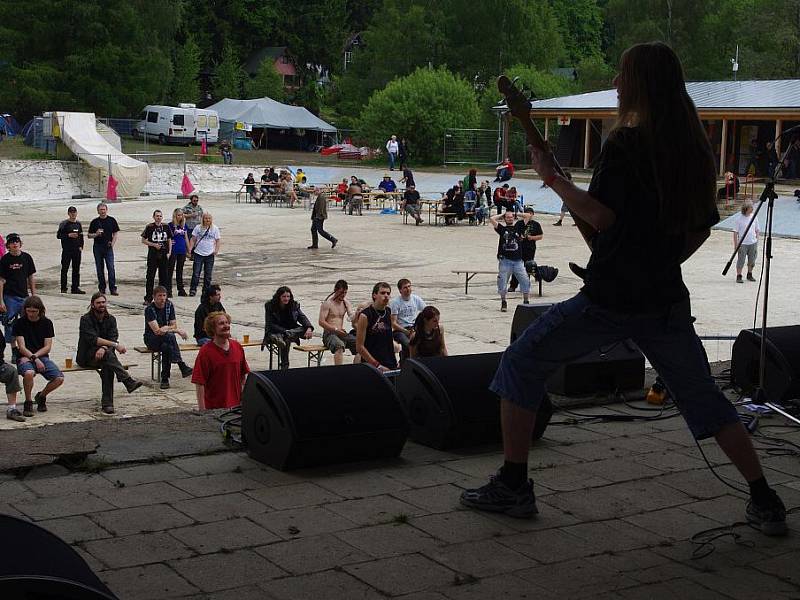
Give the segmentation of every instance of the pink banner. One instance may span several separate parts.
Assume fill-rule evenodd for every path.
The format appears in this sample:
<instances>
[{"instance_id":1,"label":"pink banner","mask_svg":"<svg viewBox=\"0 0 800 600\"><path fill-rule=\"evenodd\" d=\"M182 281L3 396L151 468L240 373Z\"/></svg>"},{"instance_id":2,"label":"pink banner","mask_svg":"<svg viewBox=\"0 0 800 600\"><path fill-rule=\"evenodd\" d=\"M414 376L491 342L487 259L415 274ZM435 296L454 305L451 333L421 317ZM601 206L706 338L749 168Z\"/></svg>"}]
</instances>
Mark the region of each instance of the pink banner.
<instances>
[{"instance_id":1,"label":"pink banner","mask_svg":"<svg viewBox=\"0 0 800 600\"><path fill-rule=\"evenodd\" d=\"M203 156L204 155L208 154L207 143L205 139L204 138L201 142L201 147L200 152Z\"/></svg>"},{"instance_id":2,"label":"pink banner","mask_svg":"<svg viewBox=\"0 0 800 600\"><path fill-rule=\"evenodd\" d=\"M112 201L117 201L117 186L118 184L115 178L111 175L109 175L107 182L106 199Z\"/></svg>"},{"instance_id":3,"label":"pink banner","mask_svg":"<svg viewBox=\"0 0 800 600\"><path fill-rule=\"evenodd\" d=\"M189 196L194 189L195 189L188 176L185 172L184 174L181 186L181 193L185 196Z\"/></svg>"}]
</instances>

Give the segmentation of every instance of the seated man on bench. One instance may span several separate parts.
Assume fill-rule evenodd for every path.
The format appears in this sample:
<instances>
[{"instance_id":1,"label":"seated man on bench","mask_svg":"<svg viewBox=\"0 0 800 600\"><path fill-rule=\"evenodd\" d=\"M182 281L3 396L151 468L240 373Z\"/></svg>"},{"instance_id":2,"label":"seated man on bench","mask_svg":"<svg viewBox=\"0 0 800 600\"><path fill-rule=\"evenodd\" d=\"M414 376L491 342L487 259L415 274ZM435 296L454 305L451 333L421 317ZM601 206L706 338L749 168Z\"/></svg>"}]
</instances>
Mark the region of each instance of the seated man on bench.
<instances>
[{"instance_id":1,"label":"seated man on bench","mask_svg":"<svg viewBox=\"0 0 800 600\"><path fill-rule=\"evenodd\" d=\"M22 388L20 382L18 371L15 365L5 362L4 355L6 344L4 336L0 336L0 383L4 384L8 403L6 413L7 419L18 422L25 422L25 418L17 407L17 397Z\"/></svg>"},{"instance_id":2,"label":"seated man on bench","mask_svg":"<svg viewBox=\"0 0 800 600\"><path fill-rule=\"evenodd\" d=\"M144 315L145 319L144 342L149 350L161 353L161 371L160 389L168 389L170 385L169 381L171 366L174 363L178 364L182 377L189 377L192 373L192 369L183 361L176 337L176 333L186 340L187 336L186 332L178 328L174 306L167 298L167 289L162 286L156 286L153 291L153 301L145 310Z\"/></svg>"},{"instance_id":3,"label":"seated man on bench","mask_svg":"<svg viewBox=\"0 0 800 600\"><path fill-rule=\"evenodd\" d=\"M323 329L322 342L333 354L335 366L343 364L345 350L350 350L351 354L356 355L356 336L344 330L344 321L345 315L350 319L351 323L355 320L353 309L346 297L348 292L348 283L344 280L338 280L335 284L333 292L322 303L319 314L318 323Z\"/></svg>"},{"instance_id":4,"label":"seated man on bench","mask_svg":"<svg viewBox=\"0 0 800 600\"><path fill-rule=\"evenodd\" d=\"M401 206L401 210L404 210L414 218L416 225L419 225L422 221L420 214L420 194L416 190L414 184L409 184L404 193L403 200Z\"/></svg>"},{"instance_id":5,"label":"seated man on bench","mask_svg":"<svg viewBox=\"0 0 800 600\"><path fill-rule=\"evenodd\" d=\"M299 303L295 301L290 288L286 286L280 286L276 291L271 299L265 303L265 330L262 345L262 351L265 346L272 345L276 346L279 352L279 369L289 369L289 351L292 343L299 344L300 338L311 339L314 327L300 308Z\"/></svg>"},{"instance_id":6,"label":"seated man on bench","mask_svg":"<svg viewBox=\"0 0 800 600\"><path fill-rule=\"evenodd\" d=\"M118 342L119 336L115 317L108 313L106 295L100 291L92 294L89 311L80 318L79 336L76 359L78 365L85 368L99 369L101 381L101 411L106 414L114 414L113 393L114 377L125 386L126 390L131 393L142 386L142 382L135 380L125 369L115 353L123 354L127 352L126 347Z\"/></svg>"}]
</instances>

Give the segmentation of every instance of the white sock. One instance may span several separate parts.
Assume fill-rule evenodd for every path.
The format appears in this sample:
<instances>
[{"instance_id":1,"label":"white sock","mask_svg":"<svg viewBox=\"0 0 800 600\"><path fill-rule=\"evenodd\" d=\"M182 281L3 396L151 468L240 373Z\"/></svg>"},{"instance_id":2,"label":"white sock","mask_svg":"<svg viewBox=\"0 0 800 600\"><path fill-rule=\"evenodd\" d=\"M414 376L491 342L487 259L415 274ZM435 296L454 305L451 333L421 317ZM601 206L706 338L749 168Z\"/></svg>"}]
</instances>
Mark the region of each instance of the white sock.
<instances>
[{"instance_id":1,"label":"white sock","mask_svg":"<svg viewBox=\"0 0 800 600\"><path fill-rule=\"evenodd\" d=\"M7 411L15 410L16 408L16 403L9 403L7 409Z\"/></svg>"}]
</instances>

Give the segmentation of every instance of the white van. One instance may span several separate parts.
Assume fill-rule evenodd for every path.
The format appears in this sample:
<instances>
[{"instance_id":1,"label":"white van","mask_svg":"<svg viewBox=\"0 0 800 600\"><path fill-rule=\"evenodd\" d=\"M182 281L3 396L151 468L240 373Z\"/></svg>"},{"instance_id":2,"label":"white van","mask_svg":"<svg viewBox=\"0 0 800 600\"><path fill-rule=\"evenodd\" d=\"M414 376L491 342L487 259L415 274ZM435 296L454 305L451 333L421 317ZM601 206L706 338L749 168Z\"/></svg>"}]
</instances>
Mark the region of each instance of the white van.
<instances>
[{"instance_id":1,"label":"white van","mask_svg":"<svg viewBox=\"0 0 800 600\"><path fill-rule=\"evenodd\" d=\"M208 144L215 144L218 142L219 132L219 120L218 113L213 110L194 108L195 136L196 142L201 142L205 139Z\"/></svg>"},{"instance_id":2,"label":"white van","mask_svg":"<svg viewBox=\"0 0 800 600\"><path fill-rule=\"evenodd\" d=\"M194 109L155 105L148 105L142 111L138 125L133 131L133 136L137 138L146 136L154 142L156 138L161 145L169 143L189 145L195 140Z\"/></svg>"}]
</instances>

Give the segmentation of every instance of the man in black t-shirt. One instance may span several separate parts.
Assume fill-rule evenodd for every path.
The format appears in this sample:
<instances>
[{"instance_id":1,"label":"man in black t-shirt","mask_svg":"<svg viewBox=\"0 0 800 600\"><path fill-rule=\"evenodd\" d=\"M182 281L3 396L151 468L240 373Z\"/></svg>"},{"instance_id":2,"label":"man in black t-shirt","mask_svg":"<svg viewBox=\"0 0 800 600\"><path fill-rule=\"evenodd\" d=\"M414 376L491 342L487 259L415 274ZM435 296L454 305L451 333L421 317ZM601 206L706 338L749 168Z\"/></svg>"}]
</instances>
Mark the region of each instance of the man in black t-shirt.
<instances>
[{"instance_id":1,"label":"man in black t-shirt","mask_svg":"<svg viewBox=\"0 0 800 600\"><path fill-rule=\"evenodd\" d=\"M156 271L158 271L159 285L171 290L168 265L172 246L172 233L168 226L163 223L163 216L160 210L154 210L153 215L154 221L146 226L141 235L141 242L148 247L145 294L144 299L145 306L151 302Z\"/></svg>"},{"instance_id":2,"label":"man in black t-shirt","mask_svg":"<svg viewBox=\"0 0 800 600\"><path fill-rule=\"evenodd\" d=\"M394 343L392 334L391 315L389 304L391 293L391 286L385 282L380 282L374 285L372 296L372 304L362 310L357 318L356 339L356 349L361 357L362 362L370 364L381 371L389 371L397 368L397 362L394 350Z\"/></svg>"},{"instance_id":3,"label":"man in black t-shirt","mask_svg":"<svg viewBox=\"0 0 800 600\"><path fill-rule=\"evenodd\" d=\"M543 238L543 231L539 222L533 219L534 214L534 210L531 206L524 208L524 213L531 215L531 219L527 222L521 245L521 253L526 272L530 275L535 275L536 263L535 264L536 242ZM512 275L508 290L513 293L519 285L516 275Z\"/></svg>"},{"instance_id":4,"label":"man in black t-shirt","mask_svg":"<svg viewBox=\"0 0 800 600\"><path fill-rule=\"evenodd\" d=\"M143 338L146 346L151 350L161 352L161 374L160 389L168 389L170 385L169 381L171 364L178 364L181 373L184 378L192 374L192 369L183 361L176 337L176 334L186 341L187 335L185 331L178 328L174 306L167 298L167 289L162 286L156 286L153 290L153 300L144 311L145 325Z\"/></svg>"},{"instance_id":5,"label":"man in black t-shirt","mask_svg":"<svg viewBox=\"0 0 800 600\"><path fill-rule=\"evenodd\" d=\"M67 277L70 266L72 266L71 293L76 294L86 294L80 288L80 272L81 256L84 245L84 237L81 223L77 219L77 208L71 205L68 209L68 218L60 223L56 236L61 242L62 249L61 262L61 293L67 293Z\"/></svg>"},{"instance_id":6,"label":"man in black t-shirt","mask_svg":"<svg viewBox=\"0 0 800 600\"><path fill-rule=\"evenodd\" d=\"M499 261L498 268L498 290L501 300L501 312L507 312L507 305L506 296L508 283L511 276L515 275L522 290L524 304L529 304L530 281L525 269L522 253L522 245L525 237L527 224L534 216L530 213L523 213L520 220L516 220L513 211L506 211L503 216L503 224L499 223L497 215L490 216L490 222L499 236L497 256Z\"/></svg>"},{"instance_id":7,"label":"man in black t-shirt","mask_svg":"<svg viewBox=\"0 0 800 600\"><path fill-rule=\"evenodd\" d=\"M401 210L404 210L415 219L416 225L418 225L422 222L422 218L420 216L420 193L415 189L415 185L412 183L407 186L403 196L403 202L402 200Z\"/></svg>"},{"instance_id":8,"label":"man in black t-shirt","mask_svg":"<svg viewBox=\"0 0 800 600\"><path fill-rule=\"evenodd\" d=\"M106 293L106 278L104 270L104 265L108 272L108 286L112 296L118 295L115 276L114 253L114 248L120 228L115 218L108 215L108 207L106 203L102 202L97 205L98 217L90 222L87 237L94 240L93 252L97 275L99 291Z\"/></svg>"},{"instance_id":9,"label":"man in black t-shirt","mask_svg":"<svg viewBox=\"0 0 800 600\"><path fill-rule=\"evenodd\" d=\"M34 416L31 394L33 388L34 378L37 373L42 375L49 381L44 388L34 396L38 412L47 412L46 398L50 393L62 385L64 380L63 374L57 366L48 356L55 336L53 324L45 315L45 306L38 296L32 295L25 299L21 317L15 321L14 329L19 355L18 370L23 379L23 387L25 395L23 414L26 418Z\"/></svg>"},{"instance_id":10,"label":"man in black t-shirt","mask_svg":"<svg viewBox=\"0 0 800 600\"><path fill-rule=\"evenodd\" d=\"M20 236L15 233L11 233L6 236L6 246L8 251L0 260L0 315L5 328L5 339L12 349L12 357L16 349L16 342L13 332L13 322L21 312L24 300L28 295L29 288L31 294L36 294L36 285L34 277L36 269L33 259L28 253L22 251L22 242Z\"/></svg>"}]
</instances>

